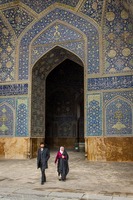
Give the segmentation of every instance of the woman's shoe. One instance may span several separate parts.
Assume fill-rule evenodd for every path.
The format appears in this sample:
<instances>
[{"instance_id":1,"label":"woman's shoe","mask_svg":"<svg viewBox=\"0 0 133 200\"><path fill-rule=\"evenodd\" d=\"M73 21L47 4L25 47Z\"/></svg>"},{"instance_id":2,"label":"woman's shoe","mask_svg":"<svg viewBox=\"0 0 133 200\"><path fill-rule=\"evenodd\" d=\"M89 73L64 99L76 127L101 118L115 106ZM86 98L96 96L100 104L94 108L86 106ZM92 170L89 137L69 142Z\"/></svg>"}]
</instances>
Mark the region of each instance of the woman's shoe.
<instances>
[{"instance_id":1,"label":"woman's shoe","mask_svg":"<svg viewBox=\"0 0 133 200\"><path fill-rule=\"evenodd\" d=\"M58 179L61 180L61 175L60 176L59 174Z\"/></svg>"}]
</instances>

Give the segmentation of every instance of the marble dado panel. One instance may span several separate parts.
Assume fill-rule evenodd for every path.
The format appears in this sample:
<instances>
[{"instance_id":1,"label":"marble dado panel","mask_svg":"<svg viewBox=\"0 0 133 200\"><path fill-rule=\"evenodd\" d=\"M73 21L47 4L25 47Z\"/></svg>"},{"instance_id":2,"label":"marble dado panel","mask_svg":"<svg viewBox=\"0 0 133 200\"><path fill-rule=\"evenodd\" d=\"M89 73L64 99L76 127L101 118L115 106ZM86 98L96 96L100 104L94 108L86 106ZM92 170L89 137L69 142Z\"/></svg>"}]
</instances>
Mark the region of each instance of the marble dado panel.
<instances>
[{"instance_id":1,"label":"marble dado panel","mask_svg":"<svg viewBox=\"0 0 133 200\"><path fill-rule=\"evenodd\" d=\"M0 101L0 137L9 136L20 136L25 137L23 136L28 136L28 114L29 110L28 99L27 97L18 97L20 98L15 97L13 98L1 98Z\"/></svg>"},{"instance_id":2,"label":"marble dado panel","mask_svg":"<svg viewBox=\"0 0 133 200\"><path fill-rule=\"evenodd\" d=\"M13 159L25 159L29 158L30 152L30 139L28 138L22 137L24 138L19 138L15 137L13 138L3 137L5 138L0 138L0 158Z\"/></svg>"},{"instance_id":3,"label":"marble dado panel","mask_svg":"<svg viewBox=\"0 0 133 200\"><path fill-rule=\"evenodd\" d=\"M109 77L93 78L89 78L88 81L88 91L98 90L102 90L117 89L128 88L132 88L133 86L133 76L129 75L130 76L117 76Z\"/></svg>"},{"instance_id":4,"label":"marble dado panel","mask_svg":"<svg viewBox=\"0 0 133 200\"><path fill-rule=\"evenodd\" d=\"M0 96L4 96L17 95L23 95L28 94L28 84L13 84L9 85L0 85Z\"/></svg>"},{"instance_id":5,"label":"marble dado panel","mask_svg":"<svg viewBox=\"0 0 133 200\"><path fill-rule=\"evenodd\" d=\"M85 139L86 141L87 156L88 160L95 161L133 161L133 137L90 137Z\"/></svg>"},{"instance_id":6,"label":"marble dado panel","mask_svg":"<svg viewBox=\"0 0 133 200\"><path fill-rule=\"evenodd\" d=\"M87 95L87 130L86 135L89 136L97 136L102 135L102 106L101 95L99 94L94 94L90 95Z\"/></svg>"}]
</instances>

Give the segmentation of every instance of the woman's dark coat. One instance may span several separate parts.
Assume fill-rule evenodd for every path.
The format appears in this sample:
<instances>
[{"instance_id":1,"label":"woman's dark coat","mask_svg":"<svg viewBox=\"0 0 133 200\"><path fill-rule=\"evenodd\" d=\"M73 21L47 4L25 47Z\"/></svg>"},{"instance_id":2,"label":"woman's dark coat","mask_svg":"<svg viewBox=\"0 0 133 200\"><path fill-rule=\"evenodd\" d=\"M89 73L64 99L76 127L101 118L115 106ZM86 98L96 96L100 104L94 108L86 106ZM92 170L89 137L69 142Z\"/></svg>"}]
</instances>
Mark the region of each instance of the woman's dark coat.
<instances>
[{"instance_id":1,"label":"woman's dark coat","mask_svg":"<svg viewBox=\"0 0 133 200\"><path fill-rule=\"evenodd\" d=\"M49 148L44 148L42 152L41 153L41 148L39 148L37 156L37 168L42 168L40 169L44 170L48 168L48 160L50 157L50 153L48 149Z\"/></svg>"},{"instance_id":2,"label":"woman's dark coat","mask_svg":"<svg viewBox=\"0 0 133 200\"><path fill-rule=\"evenodd\" d=\"M61 158L58 159L58 164L57 168L58 170L58 174L59 172L62 176L63 177L65 178L69 171L69 167L68 162L69 157L66 151L63 152L65 153L61 154L65 156L65 159Z\"/></svg>"}]
</instances>

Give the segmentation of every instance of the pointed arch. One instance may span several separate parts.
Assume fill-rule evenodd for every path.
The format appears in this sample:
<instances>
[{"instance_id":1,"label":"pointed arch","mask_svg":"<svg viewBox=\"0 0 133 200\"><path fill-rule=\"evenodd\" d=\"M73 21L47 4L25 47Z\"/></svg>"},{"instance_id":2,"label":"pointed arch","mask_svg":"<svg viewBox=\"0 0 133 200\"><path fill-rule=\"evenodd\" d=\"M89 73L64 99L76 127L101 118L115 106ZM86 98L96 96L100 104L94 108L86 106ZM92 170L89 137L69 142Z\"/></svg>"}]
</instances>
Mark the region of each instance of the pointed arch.
<instances>
[{"instance_id":1,"label":"pointed arch","mask_svg":"<svg viewBox=\"0 0 133 200\"><path fill-rule=\"evenodd\" d=\"M107 103L105 107L105 126L106 124L105 131L106 135L110 136L114 135L118 136L123 135L131 135L133 134L132 125L132 118L133 114L132 111L132 106L130 101L120 96L117 96Z\"/></svg>"},{"instance_id":2,"label":"pointed arch","mask_svg":"<svg viewBox=\"0 0 133 200\"><path fill-rule=\"evenodd\" d=\"M52 23L54 23L53 21L61 20L64 23L66 23L83 33L86 36L87 40L85 56L86 61L87 65L87 69L88 73L92 74L95 73L100 73L100 69L103 64L101 65L100 57L102 57L102 46L99 45L102 38L101 30L97 23L96 23L91 19L83 17L82 14L78 14L71 10L66 9L58 7L54 8L52 8L49 12L45 13L45 16L44 16L31 26L31 27L23 36L20 42L19 47L20 51L19 58L19 66L18 79L21 80L27 80L30 76L29 72L30 64L29 60L32 55L32 51L30 54L30 46L31 42L38 34L39 33L45 29ZM76 53L76 47L73 46L76 44L70 43L71 47L73 48L75 53ZM56 45L62 44L59 40ZM39 55L41 50L37 52ZM83 51L81 47L81 52Z\"/></svg>"},{"instance_id":3,"label":"pointed arch","mask_svg":"<svg viewBox=\"0 0 133 200\"><path fill-rule=\"evenodd\" d=\"M15 130L14 123L15 125L14 121L15 117L15 112L12 106L6 102L2 102L1 104L0 102L0 114L1 118L0 123L0 135L3 136L14 136Z\"/></svg>"},{"instance_id":4,"label":"pointed arch","mask_svg":"<svg viewBox=\"0 0 133 200\"><path fill-rule=\"evenodd\" d=\"M45 135L45 102L46 98L45 94L46 88L46 79L50 72L66 59L69 59L77 63L83 67L84 65L80 58L76 55L73 53L59 46L57 46L46 53L32 68L32 72L31 70L32 76L32 89L31 94L32 92L31 101L31 129L32 137L44 137Z\"/></svg>"}]
</instances>

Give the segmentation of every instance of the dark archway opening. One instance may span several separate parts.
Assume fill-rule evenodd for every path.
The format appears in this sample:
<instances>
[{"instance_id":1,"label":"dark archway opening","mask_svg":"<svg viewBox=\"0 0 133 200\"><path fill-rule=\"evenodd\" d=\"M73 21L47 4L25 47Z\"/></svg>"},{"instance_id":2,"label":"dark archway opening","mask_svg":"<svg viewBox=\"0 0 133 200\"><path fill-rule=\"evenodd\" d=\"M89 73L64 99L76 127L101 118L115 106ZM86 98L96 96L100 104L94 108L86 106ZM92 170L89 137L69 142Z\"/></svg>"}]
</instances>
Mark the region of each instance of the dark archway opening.
<instances>
[{"instance_id":1,"label":"dark archway opening","mask_svg":"<svg viewBox=\"0 0 133 200\"><path fill-rule=\"evenodd\" d=\"M62 145L70 149L74 148L76 143L84 143L84 68L78 64L68 59L64 61L51 71L47 77L46 82L46 93L45 116L45 142L51 147L57 148Z\"/></svg>"}]
</instances>

